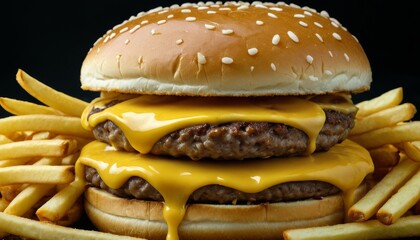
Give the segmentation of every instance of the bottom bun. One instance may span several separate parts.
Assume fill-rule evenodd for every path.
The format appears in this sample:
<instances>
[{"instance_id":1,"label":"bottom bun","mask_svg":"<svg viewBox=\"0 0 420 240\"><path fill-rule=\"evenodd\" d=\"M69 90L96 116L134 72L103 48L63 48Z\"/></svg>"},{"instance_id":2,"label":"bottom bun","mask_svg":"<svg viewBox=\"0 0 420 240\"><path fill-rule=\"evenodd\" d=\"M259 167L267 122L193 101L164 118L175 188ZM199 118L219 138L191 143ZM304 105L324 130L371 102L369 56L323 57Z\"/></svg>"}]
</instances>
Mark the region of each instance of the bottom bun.
<instances>
[{"instance_id":1,"label":"bottom bun","mask_svg":"<svg viewBox=\"0 0 420 240\"><path fill-rule=\"evenodd\" d=\"M342 195L338 194L320 199L314 199L299 201L252 205L228 205L206 204L189 204L183 220L178 229L180 239L281 239L283 231L288 229L337 224L344 221L344 204ZM149 239L166 239L167 226L163 217L163 202L158 202L119 198L105 191L90 187L85 193L85 210L90 220L100 231ZM356 190L355 201L364 195L367 189L364 184Z\"/></svg>"}]
</instances>

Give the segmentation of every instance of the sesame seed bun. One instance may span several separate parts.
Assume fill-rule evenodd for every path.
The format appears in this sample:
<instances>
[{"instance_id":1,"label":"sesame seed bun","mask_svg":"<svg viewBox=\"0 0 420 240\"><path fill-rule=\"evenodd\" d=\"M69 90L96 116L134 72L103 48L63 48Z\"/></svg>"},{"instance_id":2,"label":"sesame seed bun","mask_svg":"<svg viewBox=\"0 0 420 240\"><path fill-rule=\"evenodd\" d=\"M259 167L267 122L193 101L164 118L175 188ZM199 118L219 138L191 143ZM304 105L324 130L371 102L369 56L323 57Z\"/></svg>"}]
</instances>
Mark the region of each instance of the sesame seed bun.
<instances>
[{"instance_id":1,"label":"sesame seed bun","mask_svg":"<svg viewBox=\"0 0 420 240\"><path fill-rule=\"evenodd\" d=\"M301 8L295 5L230 2L223 5L211 4L186 4L154 9L146 13L142 12L110 30L96 42L89 52L82 66L81 75L82 88L86 90L143 94L156 94L202 96L247 96L319 94L337 92L358 92L368 90L371 82L371 71L369 62L360 44L354 36L334 18L329 17L325 11L319 13L309 7Z\"/></svg>"}]
</instances>

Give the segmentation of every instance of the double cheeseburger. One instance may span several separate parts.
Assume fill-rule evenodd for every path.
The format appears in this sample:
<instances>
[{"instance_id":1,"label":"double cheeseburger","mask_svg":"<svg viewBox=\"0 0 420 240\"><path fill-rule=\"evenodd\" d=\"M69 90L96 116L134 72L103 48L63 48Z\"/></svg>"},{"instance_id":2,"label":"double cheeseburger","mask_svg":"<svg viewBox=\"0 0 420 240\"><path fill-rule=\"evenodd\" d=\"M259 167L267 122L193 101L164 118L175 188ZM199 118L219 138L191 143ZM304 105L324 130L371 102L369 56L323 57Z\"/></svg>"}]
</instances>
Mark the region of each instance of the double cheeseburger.
<instances>
[{"instance_id":1,"label":"double cheeseburger","mask_svg":"<svg viewBox=\"0 0 420 240\"><path fill-rule=\"evenodd\" d=\"M153 239L257 239L281 238L284 229L343 223L346 208L365 191L364 179L374 169L368 151L346 138L354 125L356 109L351 100L351 94L368 90L371 82L371 72L368 60L359 42L336 20L323 11L319 13L313 9L290 4L228 2L223 4L210 2L194 4L189 3L142 12L110 30L96 42L87 55L81 70L81 83L84 90L98 91L102 94L87 107L82 117L82 126L93 131L97 139L84 147L77 165L78 173L86 179L85 208L90 220L102 231Z\"/></svg>"}]
</instances>

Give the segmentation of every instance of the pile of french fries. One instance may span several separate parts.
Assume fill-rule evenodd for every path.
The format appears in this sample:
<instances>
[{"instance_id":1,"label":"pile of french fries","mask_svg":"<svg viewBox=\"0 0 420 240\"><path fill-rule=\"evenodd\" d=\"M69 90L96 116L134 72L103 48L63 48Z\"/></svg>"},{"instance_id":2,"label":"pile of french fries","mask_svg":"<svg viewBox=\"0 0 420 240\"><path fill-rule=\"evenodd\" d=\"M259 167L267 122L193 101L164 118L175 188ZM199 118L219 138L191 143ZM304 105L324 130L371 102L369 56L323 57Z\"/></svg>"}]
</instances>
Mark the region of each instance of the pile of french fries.
<instances>
[{"instance_id":1,"label":"pile of french fries","mask_svg":"<svg viewBox=\"0 0 420 240\"><path fill-rule=\"evenodd\" d=\"M356 116L355 126L351 133L349 138L363 146L370 152L375 168L371 181L372 187L366 195L352 206L348 211L349 223L330 226L288 230L283 234L285 239L309 239L313 240L320 239L324 240L349 239L384 239L410 237L420 237L420 121L411 121L417 111L412 103L402 103L403 97L403 88L395 88L375 98L356 104L359 109Z\"/></svg>"},{"instance_id":2,"label":"pile of french fries","mask_svg":"<svg viewBox=\"0 0 420 240\"><path fill-rule=\"evenodd\" d=\"M50 88L21 70L18 70L16 77L17 81L24 90L45 105L7 98L0 98L0 105L13 116L0 119L0 240L10 234L21 236L32 239L114 239L123 237L94 231L82 230L64 226L69 226L78 220L83 212L82 201L81 197L84 190L84 182L75 175L75 163L79 155L81 148L93 139L92 133L84 129L81 125L80 117L87 103Z\"/></svg>"}]
</instances>

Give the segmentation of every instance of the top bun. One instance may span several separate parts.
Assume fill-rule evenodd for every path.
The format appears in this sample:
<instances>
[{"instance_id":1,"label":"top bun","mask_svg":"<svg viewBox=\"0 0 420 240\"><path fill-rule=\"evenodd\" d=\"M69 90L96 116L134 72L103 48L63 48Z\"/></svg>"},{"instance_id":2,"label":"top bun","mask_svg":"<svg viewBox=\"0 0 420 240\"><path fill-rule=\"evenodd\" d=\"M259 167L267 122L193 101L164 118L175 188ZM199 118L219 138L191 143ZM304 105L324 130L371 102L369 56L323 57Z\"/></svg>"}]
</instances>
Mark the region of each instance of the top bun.
<instances>
[{"instance_id":1,"label":"top bun","mask_svg":"<svg viewBox=\"0 0 420 240\"><path fill-rule=\"evenodd\" d=\"M229 2L222 4L208 2L195 4L188 3L164 8L160 7L146 12L142 12L110 30L96 42L87 55L81 70L81 78L82 88L87 90L142 94L156 94L202 96L256 96L321 94L335 92L359 92L368 90L371 82L371 71L368 59L357 39L344 28L336 19L332 18L324 11L319 13L308 7L302 7L292 4Z\"/></svg>"}]
</instances>

